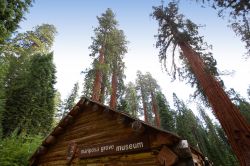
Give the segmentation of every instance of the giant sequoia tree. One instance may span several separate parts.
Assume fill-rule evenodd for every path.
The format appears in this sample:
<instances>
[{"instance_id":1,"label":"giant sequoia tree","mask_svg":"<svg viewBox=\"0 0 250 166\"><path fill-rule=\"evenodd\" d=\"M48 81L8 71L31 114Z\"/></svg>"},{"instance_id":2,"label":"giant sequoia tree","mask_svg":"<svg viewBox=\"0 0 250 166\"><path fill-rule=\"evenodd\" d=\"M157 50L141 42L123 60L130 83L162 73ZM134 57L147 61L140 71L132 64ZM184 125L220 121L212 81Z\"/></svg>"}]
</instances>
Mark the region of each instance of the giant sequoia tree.
<instances>
[{"instance_id":1,"label":"giant sequoia tree","mask_svg":"<svg viewBox=\"0 0 250 166\"><path fill-rule=\"evenodd\" d=\"M148 95L149 97L146 87L146 81L141 72L139 71L137 72L137 76L136 83L137 89L139 92L143 108L144 121L147 123L149 123L149 113L147 104L148 102Z\"/></svg>"},{"instance_id":2,"label":"giant sequoia tree","mask_svg":"<svg viewBox=\"0 0 250 166\"><path fill-rule=\"evenodd\" d=\"M95 33L95 37L92 37L92 45L90 46L91 52L90 56L94 58L91 68L86 72L85 81L85 86L89 86L84 88L87 96L89 93L88 87L89 89L92 85L92 93L91 98L96 101L102 102L103 104L105 98L110 94L110 106L112 109L116 109L117 101L117 97L120 91L124 87L123 83L124 71L125 66L123 61L123 57L127 50L126 44L127 44L123 31L118 29L118 23L115 19L115 15L111 9L107 9L106 12L101 15L101 17L97 17L99 25L94 31ZM111 88L109 85L111 81Z\"/></svg>"},{"instance_id":3,"label":"giant sequoia tree","mask_svg":"<svg viewBox=\"0 0 250 166\"><path fill-rule=\"evenodd\" d=\"M111 47L109 49L109 54L111 61L110 60L110 65L112 73L111 88L111 93L110 106L112 109L116 109L117 104L117 100L118 92L119 91L123 90L123 85L124 71L125 65L123 61L123 56L127 51L127 50L126 46L127 42L124 35L123 31L119 30L113 30Z\"/></svg>"},{"instance_id":4,"label":"giant sequoia tree","mask_svg":"<svg viewBox=\"0 0 250 166\"><path fill-rule=\"evenodd\" d=\"M159 24L158 35L157 34L158 40L156 46L160 48L159 56L161 60L166 61L167 57L167 52L171 45L174 51L177 46L180 50L180 57L183 63L188 65L184 67L189 67L187 71L191 71L197 80L197 84L198 83L213 109L214 113L220 122L237 157L242 165L247 165L247 163L250 163L250 136L249 138L250 129L246 121L224 91L217 79L213 75L209 68L204 61L204 57L208 54L203 52L206 48L206 43L204 42L202 37L198 36L198 27L194 23L189 20L185 20L183 15L178 14L178 9L176 3L169 3L168 7L163 7L163 5L158 7L154 7L153 17L157 20ZM175 57L175 51L172 52L173 60ZM184 73L179 72L180 75ZM178 72L179 70L173 70ZM175 69L175 64L173 64Z\"/></svg>"},{"instance_id":5,"label":"giant sequoia tree","mask_svg":"<svg viewBox=\"0 0 250 166\"><path fill-rule=\"evenodd\" d=\"M160 117L158 106L156 99L157 91L161 90L160 89L160 88L156 81L152 76L150 73L146 73L146 81L148 86L148 90L150 95L152 108L152 112L154 113L155 124L158 128L159 127L161 126Z\"/></svg>"},{"instance_id":6,"label":"giant sequoia tree","mask_svg":"<svg viewBox=\"0 0 250 166\"><path fill-rule=\"evenodd\" d=\"M144 120L148 123L152 123L159 127L161 126L160 120L160 116L158 108L158 104L156 98L158 92L160 92L160 88L156 81L152 76L150 73L142 74L139 70L137 73L136 85L138 92L139 96L140 96L143 108Z\"/></svg>"},{"instance_id":7,"label":"giant sequoia tree","mask_svg":"<svg viewBox=\"0 0 250 166\"><path fill-rule=\"evenodd\" d=\"M130 82L126 85L124 93L124 97L121 104L122 104L123 107L121 109L127 112L134 117L138 117L139 107L139 96L137 95L136 86L134 83Z\"/></svg>"}]
</instances>

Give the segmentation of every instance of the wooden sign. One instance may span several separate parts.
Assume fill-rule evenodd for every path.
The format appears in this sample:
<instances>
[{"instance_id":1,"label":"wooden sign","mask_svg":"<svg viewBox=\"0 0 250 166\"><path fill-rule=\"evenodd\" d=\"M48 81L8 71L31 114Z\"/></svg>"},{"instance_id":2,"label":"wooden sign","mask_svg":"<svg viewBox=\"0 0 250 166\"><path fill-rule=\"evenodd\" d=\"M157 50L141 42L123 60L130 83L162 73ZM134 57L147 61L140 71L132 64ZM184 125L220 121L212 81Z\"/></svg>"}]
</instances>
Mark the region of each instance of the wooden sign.
<instances>
[{"instance_id":1,"label":"wooden sign","mask_svg":"<svg viewBox=\"0 0 250 166\"><path fill-rule=\"evenodd\" d=\"M77 144L74 142L70 142L69 146L68 144L67 157L67 163L71 163L71 162L73 159L75 155L77 148Z\"/></svg>"},{"instance_id":2,"label":"wooden sign","mask_svg":"<svg viewBox=\"0 0 250 166\"><path fill-rule=\"evenodd\" d=\"M79 147L79 157L82 158L87 158L101 156L114 154L129 153L127 152L143 151L149 149L149 141L147 137L143 137L145 138L136 139L132 139L124 141L119 142L115 142L111 143L86 146Z\"/></svg>"}]
</instances>

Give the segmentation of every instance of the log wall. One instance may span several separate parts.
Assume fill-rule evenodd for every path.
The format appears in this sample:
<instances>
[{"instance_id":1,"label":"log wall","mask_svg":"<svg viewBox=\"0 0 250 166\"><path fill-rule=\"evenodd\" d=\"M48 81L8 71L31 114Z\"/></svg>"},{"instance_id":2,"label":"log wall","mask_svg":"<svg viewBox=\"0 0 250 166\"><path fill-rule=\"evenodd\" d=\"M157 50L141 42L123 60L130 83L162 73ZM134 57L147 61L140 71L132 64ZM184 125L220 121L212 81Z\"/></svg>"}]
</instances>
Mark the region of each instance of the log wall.
<instances>
[{"instance_id":1,"label":"log wall","mask_svg":"<svg viewBox=\"0 0 250 166\"><path fill-rule=\"evenodd\" d=\"M185 162L184 160L190 161L190 159L182 159L179 150L176 146L180 140L180 138L172 133L168 133L144 124L140 121L123 114L110 110L106 107L86 100L82 100L75 107L59 124L49 136L44 141L41 147L36 152L31 159L31 165L48 166L52 165L55 166L59 165L86 166L158 166L175 165L179 162L181 163ZM80 151L81 147L92 147L100 144L104 145L116 142L121 142L125 140L138 140L145 137L148 141L146 149L140 149L136 151L125 151L122 153L112 153L104 155L87 157L80 156ZM72 145L73 149L69 150L69 145Z\"/></svg>"}]
</instances>

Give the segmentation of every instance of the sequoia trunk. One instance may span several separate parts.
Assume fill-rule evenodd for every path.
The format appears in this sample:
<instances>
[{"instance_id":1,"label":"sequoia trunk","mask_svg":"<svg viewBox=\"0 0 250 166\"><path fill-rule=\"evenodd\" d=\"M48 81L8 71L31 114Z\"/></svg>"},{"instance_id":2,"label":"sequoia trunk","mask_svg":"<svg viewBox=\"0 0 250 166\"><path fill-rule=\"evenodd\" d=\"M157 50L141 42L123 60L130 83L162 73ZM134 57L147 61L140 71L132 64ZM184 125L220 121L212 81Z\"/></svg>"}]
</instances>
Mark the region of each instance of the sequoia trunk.
<instances>
[{"instance_id":1,"label":"sequoia trunk","mask_svg":"<svg viewBox=\"0 0 250 166\"><path fill-rule=\"evenodd\" d=\"M100 103L104 103L105 99L105 96L106 88L104 80L106 79L106 76L104 75L102 75L102 81L100 94L99 101Z\"/></svg>"},{"instance_id":2,"label":"sequoia trunk","mask_svg":"<svg viewBox=\"0 0 250 166\"><path fill-rule=\"evenodd\" d=\"M160 118L159 113L156 102L153 92L151 92L152 107L152 109L155 115L155 122L157 127L160 127Z\"/></svg>"},{"instance_id":3,"label":"sequoia trunk","mask_svg":"<svg viewBox=\"0 0 250 166\"><path fill-rule=\"evenodd\" d=\"M98 68L96 72L95 77L93 88L92 96L92 100L97 101L99 101L100 97L100 94L102 82L102 72L100 68ZM99 65L102 65L104 62L104 55L103 48L101 48L100 51L99 61Z\"/></svg>"},{"instance_id":4,"label":"sequoia trunk","mask_svg":"<svg viewBox=\"0 0 250 166\"><path fill-rule=\"evenodd\" d=\"M114 70L112 74L112 90L110 104L110 108L114 110L116 109L117 101L117 88L118 84L117 81L118 83L117 78L117 73L115 69Z\"/></svg>"},{"instance_id":5,"label":"sequoia trunk","mask_svg":"<svg viewBox=\"0 0 250 166\"><path fill-rule=\"evenodd\" d=\"M191 68L200 84L212 107L215 114L222 126L227 136L229 142L238 159L242 166L250 165L250 129L246 121L239 111L231 101L216 79L212 76L206 68L202 60L198 54L192 49L190 45L184 42L179 42L178 44L183 52L184 56L187 58L189 65L190 63Z\"/></svg>"},{"instance_id":6,"label":"sequoia trunk","mask_svg":"<svg viewBox=\"0 0 250 166\"><path fill-rule=\"evenodd\" d=\"M142 88L141 86L142 101L144 114L144 120L147 124L149 121L148 120L148 116L146 103L143 89Z\"/></svg>"}]
</instances>

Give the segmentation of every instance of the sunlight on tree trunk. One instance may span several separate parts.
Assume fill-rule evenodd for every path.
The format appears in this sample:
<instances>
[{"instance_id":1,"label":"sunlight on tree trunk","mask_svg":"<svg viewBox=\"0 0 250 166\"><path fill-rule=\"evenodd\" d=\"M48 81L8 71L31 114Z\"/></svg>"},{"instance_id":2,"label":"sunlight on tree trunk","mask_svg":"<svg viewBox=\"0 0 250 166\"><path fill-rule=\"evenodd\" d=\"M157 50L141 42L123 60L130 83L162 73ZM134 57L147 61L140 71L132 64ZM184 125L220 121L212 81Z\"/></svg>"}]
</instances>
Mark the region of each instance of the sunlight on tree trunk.
<instances>
[{"instance_id":1,"label":"sunlight on tree trunk","mask_svg":"<svg viewBox=\"0 0 250 166\"><path fill-rule=\"evenodd\" d=\"M160 128L161 126L160 118L159 113L157 106L156 100L154 95L152 91L151 93L152 103L152 109L155 115L155 122L156 126Z\"/></svg>"},{"instance_id":2,"label":"sunlight on tree trunk","mask_svg":"<svg viewBox=\"0 0 250 166\"><path fill-rule=\"evenodd\" d=\"M96 72L96 74L93 87L92 100L97 101L99 101L101 88L102 80L102 73L101 69L98 69ZM104 57L103 48L101 48L100 51L99 61L99 65L103 64L104 62Z\"/></svg>"}]
</instances>

